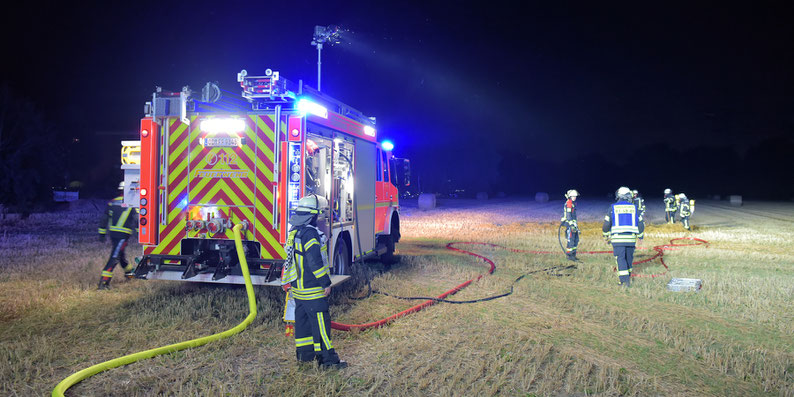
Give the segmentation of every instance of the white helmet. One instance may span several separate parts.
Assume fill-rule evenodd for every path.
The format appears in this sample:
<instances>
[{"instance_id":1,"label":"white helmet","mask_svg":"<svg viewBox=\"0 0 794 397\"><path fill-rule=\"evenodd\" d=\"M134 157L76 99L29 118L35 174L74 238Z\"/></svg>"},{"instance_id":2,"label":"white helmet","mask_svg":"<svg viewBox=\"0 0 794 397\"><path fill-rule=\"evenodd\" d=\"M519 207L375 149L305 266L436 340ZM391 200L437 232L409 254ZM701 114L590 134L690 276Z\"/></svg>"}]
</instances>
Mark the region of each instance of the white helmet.
<instances>
[{"instance_id":1,"label":"white helmet","mask_svg":"<svg viewBox=\"0 0 794 397\"><path fill-rule=\"evenodd\" d=\"M637 197L638 195L638 190L634 189L636 190L632 190L632 193L633 197Z\"/></svg>"},{"instance_id":2,"label":"white helmet","mask_svg":"<svg viewBox=\"0 0 794 397\"><path fill-rule=\"evenodd\" d=\"M566 198L574 197L578 197L579 195L579 193L574 189L570 189L572 190L568 190L565 195Z\"/></svg>"},{"instance_id":3,"label":"white helmet","mask_svg":"<svg viewBox=\"0 0 794 397\"><path fill-rule=\"evenodd\" d=\"M301 198L298 202L295 210L295 214L292 215L289 220L289 225L298 226L310 223L313 219L327 208L327 201L324 197L318 196L314 194L310 194Z\"/></svg>"},{"instance_id":4,"label":"white helmet","mask_svg":"<svg viewBox=\"0 0 794 397\"><path fill-rule=\"evenodd\" d=\"M672 192L673 191L669 188L667 188L664 190L664 194L671 194Z\"/></svg>"},{"instance_id":5,"label":"white helmet","mask_svg":"<svg viewBox=\"0 0 794 397\"><path fill-rule=\"evenodd\" d=\"M619 188L616 192L616 199L630 201L632 197L632 193L630 189L624 186Z\"/></svg>"},{"instance_id":6,"label":"white helmet","mask_svg":"<svg viewBox=\"0 0 794 397\"><path fill-rule=\"evenodd\" d=\"M124 190L125 184L125 182L123 181L121 181L118 186L118 190Z\"/></svg>"},{"instance_id":7,"label":"white helmet","mask_svg":"<svg viewBox=\"0 0 794 397\"><path fill-rule=\"evenodd\" d=\"M678 194L679 200L686 200L687 198L685 194L683 193Z\"/></svg>"},{"instance_id":8,"label":"white helmet","mask_svg":"<svg viewBox=\"0 0 794 397\"><path fill-rule=\"evenodd\" d=\"M323 197L312 194L303 197L297 202L296 212L301 213L318 214L324 210L327 206L327 200Z\"/></svg>"}]
</instances>

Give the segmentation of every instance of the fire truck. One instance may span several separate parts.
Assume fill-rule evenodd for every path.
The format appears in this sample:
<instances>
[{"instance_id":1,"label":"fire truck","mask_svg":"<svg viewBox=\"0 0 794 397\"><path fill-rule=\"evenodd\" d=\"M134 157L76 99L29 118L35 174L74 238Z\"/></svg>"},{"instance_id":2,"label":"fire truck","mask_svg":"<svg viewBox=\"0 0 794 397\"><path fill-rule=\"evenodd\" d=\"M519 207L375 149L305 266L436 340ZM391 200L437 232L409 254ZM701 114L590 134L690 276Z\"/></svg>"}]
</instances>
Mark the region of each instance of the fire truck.
<instances>
[{"instance_id":1,"label":"fire truck","mask_svg":"<svg viewBox=\"0 0 794 397\"><path fill-rule=\"evenodd\" d=\"M397 186L407 186L410 179L410 162L393 157L391 142L379 142L374 118L364 116L361 112L304 84L281 77L279 72L267 69L263 75L251 76L244 70L237 74L243 95L231 95L210 82L198 93L185 86L180 92L169 92L158 88L146 106L140 126L140 141L122 141L122 168L125 174L125 204L138 208L140 221L138 238L143 247L143 256L135 271L138 278L244 284L233 239L232 227L241 223L243 230L243 245L253 285L280 285L281 270L286 257L284 247L289 227L288 221L301 197L312 194L325 198L329 204L318 220L318 226L329 238L329 265L333 286L349 278L353 262L378 256L385 264L395 261L395 245L400 239L400 210Z\"/></svg>"}]
</instances>

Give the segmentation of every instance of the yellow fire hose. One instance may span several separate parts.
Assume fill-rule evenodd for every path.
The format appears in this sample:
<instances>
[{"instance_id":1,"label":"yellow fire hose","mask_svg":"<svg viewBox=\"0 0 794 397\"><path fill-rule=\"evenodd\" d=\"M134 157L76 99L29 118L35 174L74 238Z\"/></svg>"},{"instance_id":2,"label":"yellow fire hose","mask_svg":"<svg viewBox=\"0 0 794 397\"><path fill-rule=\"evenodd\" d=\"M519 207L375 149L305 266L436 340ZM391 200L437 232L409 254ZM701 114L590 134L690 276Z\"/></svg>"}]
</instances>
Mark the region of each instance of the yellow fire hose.
<instances>
[{"instance_id":1,"label":"yellow fire hose","mask_svg":"<svg viewBox=\"0 0 794 397\"><path fill-rule=\"evenodd\" d=\"M152 357L206 344L210 342L234 335L242 331L252 322L256 315L256 303L247 262L243 250L240 232L242 225L236 225L233 229L235 244L244 279L249 303L249 314L242 322L233 328L216 334L131 354L100 363L75 373L61 381L52 391L52 396L63 397L66 390L75 384L85 379L103 371Z\"/></svg>"}]
</instances>

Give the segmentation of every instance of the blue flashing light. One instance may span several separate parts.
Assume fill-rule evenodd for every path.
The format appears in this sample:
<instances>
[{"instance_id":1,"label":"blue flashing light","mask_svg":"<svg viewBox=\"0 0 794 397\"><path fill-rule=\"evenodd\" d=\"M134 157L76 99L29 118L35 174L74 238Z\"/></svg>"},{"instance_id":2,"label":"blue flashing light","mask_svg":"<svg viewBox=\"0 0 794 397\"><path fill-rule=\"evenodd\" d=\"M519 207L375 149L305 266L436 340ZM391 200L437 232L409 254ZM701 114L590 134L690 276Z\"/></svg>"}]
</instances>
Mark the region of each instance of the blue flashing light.
<instances>
[{"instance_id":1,"label":"blue flashing light","mask_svg":"<svg viewBox=\"0 0 794 397\"><path fill-rule=\"evenodd\" d=\"M382 149L386 151L392 151L394 147L394 145L391 141L385 140L387 141L383 141L381 144Z\"/></svg>"},{"instance_id":2,"label":"blue flashing light","mask_svg":"<svg viewBox=\"0 0 794 397\"><path fill-rule=\"evenodd\" d=\"M319 117L327 119L328 117L328 110L323 106L308 100L304 98L298 100L297 106L298 110L305 113L309 113Z\"/></svg>"}]
</instances>

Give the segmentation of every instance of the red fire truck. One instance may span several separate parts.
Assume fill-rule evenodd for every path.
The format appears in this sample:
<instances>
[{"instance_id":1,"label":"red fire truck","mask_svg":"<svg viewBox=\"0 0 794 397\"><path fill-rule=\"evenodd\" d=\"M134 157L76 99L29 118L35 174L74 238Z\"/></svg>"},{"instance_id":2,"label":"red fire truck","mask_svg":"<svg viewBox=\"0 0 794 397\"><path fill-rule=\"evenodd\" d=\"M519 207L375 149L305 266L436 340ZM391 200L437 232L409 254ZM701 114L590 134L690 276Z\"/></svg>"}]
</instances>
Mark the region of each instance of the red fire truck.
<instances>
[{"instance_id":1,"label":"red fire truck","mask_svg":"<svg viewBox=\"0 0 794 397\"><path fill-rule=\"evenodd\" d=\"M249 76L245 70L237 74L243 96L230 95L209 82L199 94L186 87L180 92L168 92L158 89L146 105L146 116L140 121L140 165L125 164L125 203L138 207L140 216L139 239L145 253L135 272L138 278L244 284L233 241L232 226L243 224L243 244L253 284L279 286L289 219L300 197L311 193L325 198L329 204L318 220L318 226L328 237L332 283L337 284L347 279L354 261L379 256L385 263L394 261L395 244L400 240L400 216L397 186L408 184L410 168L407 160L393 157L391 143L379 141L374 118L366 117L357 110L299 82L295 84L269 69L261 76Z\"/></svg>"}]
</instances>

